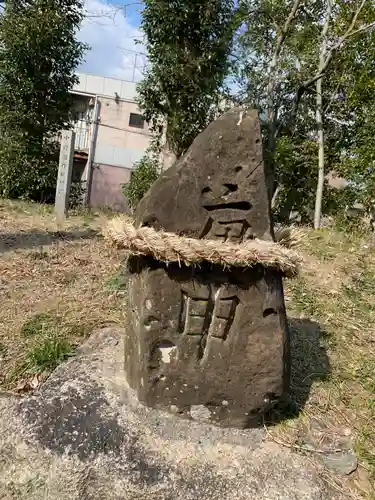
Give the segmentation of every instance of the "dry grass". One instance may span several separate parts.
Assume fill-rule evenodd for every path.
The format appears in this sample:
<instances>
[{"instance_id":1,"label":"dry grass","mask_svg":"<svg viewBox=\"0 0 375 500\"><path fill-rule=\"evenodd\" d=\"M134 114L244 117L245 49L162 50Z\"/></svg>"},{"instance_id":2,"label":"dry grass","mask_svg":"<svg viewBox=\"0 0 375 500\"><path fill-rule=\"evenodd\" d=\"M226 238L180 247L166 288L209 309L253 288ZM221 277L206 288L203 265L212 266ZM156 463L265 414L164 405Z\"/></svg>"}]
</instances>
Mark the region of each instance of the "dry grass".
<instances>
[{"instance_id":1,"label":"dry grass","mask_svg":"<svg viewBox=\"0 0 375 500\"><path fill-rule=\"evenodd\" d=\"M344 489L351 498L375 499L375 276L375 242L373 236L359 236L326 230L318 232L306 230L299 249L304 255L305 265L300 278L286 282L286 302L292 330L292 353L293 361L292 374L293 396L287 409L291 417L273 429L277 438L297 448L301 441L301 436L312 435L319 428L319 436L323 441L350 435L360 463L357 471L344 480L334 480L337 489ZM332 477L329 481L332 487Z\"/></svg>"},{"instance_id":2,"label":"dry grass","mask_svg":"<svg viewBox=\"0 0 375 500\"><path fill-rule=\"evenodd\" d=\"M29 204L1 201L0 206L0 361L0 383L3 388L10 389L22 386L24 381L31 377L31 373L47 371L73 352L75 347L95 328L104 324L121 323L122 317L121 270L121 254L107 247L97 233L106 219L104 215L72 215L58 228L50 208Z\"/></svg>"},{"instance_id":3,"label":"dry grass","mask_svg":"<svg viewBox=\"0 0 375 500\"><path fill-rule=\"evenodd\" d=\"M325 439L351 435L360 465L356 472L340 480L324 470L323 477L329 487L343 491L353 498L375 499L375 246L370 237L361 237L328 230L317 232L306 230L298 235L298 248L305 258L304 268L300 277L286 282L286 300L292 333L292 397L288 405L276 411L274 416L279 422L269 428L270 435L298 451L307 450L303 439L318 428L322 447ZM0 384L7 389L14 389L28 379L32 388L36 374L46 372L74 352L74 348L96 327L105 324L123 322L124 277L121 267L121 253L108 247L96 233L108 220L103 214L71 216L62 227L57 227L51 210L39 206L19 203L0 202L0 299Z\"/></svg>"}]
</instances>

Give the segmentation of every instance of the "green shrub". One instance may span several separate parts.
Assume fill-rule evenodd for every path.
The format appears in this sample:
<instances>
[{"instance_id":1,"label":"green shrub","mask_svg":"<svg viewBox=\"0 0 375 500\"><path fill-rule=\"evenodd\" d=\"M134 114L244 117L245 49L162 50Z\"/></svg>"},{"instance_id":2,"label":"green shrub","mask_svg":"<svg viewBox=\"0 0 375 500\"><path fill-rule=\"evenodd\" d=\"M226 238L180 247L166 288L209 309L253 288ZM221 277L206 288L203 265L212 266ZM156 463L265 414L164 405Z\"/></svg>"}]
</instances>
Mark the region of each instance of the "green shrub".
<instances>
[{"instance_id":1,"label":"green shrub","mask_svg":"<svg viewBox=\"0 0 375 500\"><path fill-rule=\"evenodd\" d=\"M146 154L139 162L135 163L134 168L135 169L132 173L130 181L126 184L123 185L123 192L132 211L134 211L137 205L153 183L155 182L159 175L161 169L158 161Z\"/></svg>"},{"instance_id":2,"label":"green shrub","mask_svg":"<svg viewBox=\"0 0 375 500\"><path fill-rule=\"evenodd\" d=\"M77 209L83 206L83 202L85 193L85 183L79 180L77 181L72 181L70 188L69 199L69 209Z\"/></svg>"},{"instance_id":3,"label":"green shrub","mask_svg":"<svg viewBox=\"0 0 375 500\"><path fill-rule=\"evenodd\" d=\"M58 168L58 151L59 146L55 143L46 144L44 148L43 155L38 158L30 156L27 152L26 145L15 137L1 137L0 144L0 197L15 199L21 199L45 203L52 203L55 197L56 183Z\"/></svg>"},{"instance_id":4,"label":"green shrub","mask_svg":"<svg viewBox=\"0 0 375 500\"><path fill-rule=\"evenodd\" d=\"M12 1L4 3L0 19L0 196L50 203L54 200L58 168L59 146L54 140L60 131L67 128L73 117L72 107L73 99L70 91L78 81L76 69L82 61L87 46L76 39L76 35L84 15L84 2L80 0L71 0L67 2L34 0L17 2Z\"/></svg>"}]
</instances>

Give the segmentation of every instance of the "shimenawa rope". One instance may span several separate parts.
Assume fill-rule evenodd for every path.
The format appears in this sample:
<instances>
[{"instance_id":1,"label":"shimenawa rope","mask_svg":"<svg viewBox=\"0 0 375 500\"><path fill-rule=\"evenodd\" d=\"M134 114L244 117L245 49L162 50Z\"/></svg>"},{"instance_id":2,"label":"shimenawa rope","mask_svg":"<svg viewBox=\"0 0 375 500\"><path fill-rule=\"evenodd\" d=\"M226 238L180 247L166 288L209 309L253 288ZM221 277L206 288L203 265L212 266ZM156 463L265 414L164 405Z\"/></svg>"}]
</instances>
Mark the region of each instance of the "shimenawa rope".
<instances>
[{"instance_id":1,"label":"shimenawa rope","mask_svg":"<svg viewBox=\"0 0 375 500\"><path fill-rule=\"evenodd\" d=\"M158 231L151 227L144 227L136 228L131 218L127 216L120 216L111 220L104 231L106 239L135 255L151 256L158 260L168 263L176 262L191 266L196 265L205 261L228 267L232 266L245 268L260 264L265 267L279 270L288 277L297 276L301 259L297 252L287 248L277 243L255 239L239 244L207 239L196 239L177 235L173 233L162 231Z\"/></svg>"}]
</instances>

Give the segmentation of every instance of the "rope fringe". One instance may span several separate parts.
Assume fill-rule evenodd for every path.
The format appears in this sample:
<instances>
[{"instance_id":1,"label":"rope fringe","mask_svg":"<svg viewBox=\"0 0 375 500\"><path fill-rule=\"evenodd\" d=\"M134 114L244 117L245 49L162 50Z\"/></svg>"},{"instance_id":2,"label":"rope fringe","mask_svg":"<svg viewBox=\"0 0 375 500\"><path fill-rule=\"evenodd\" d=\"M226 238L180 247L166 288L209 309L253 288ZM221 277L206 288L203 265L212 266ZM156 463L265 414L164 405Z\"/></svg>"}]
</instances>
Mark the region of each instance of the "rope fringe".
<instances>
[{"instance_id":1,"label":"rope fringe","mask_svg":"<svg viewBox=\"0 0 375 500\"><path fill-rule=\"evenodd\" d=\"M200 240L177 235L173 233L162 231L158 231L150 227L135 228L132 219L127 216L120 216L111 220L104 231L105 238L118 247L125 249L134 255L140 255L151 256L160 261L167 263L175 262L182 263L188 266L193 266L206 261L226 267L251 267L258 264L281 271L287 277L297 276L302 260L298 253L277 243L254 239L241 244L205 239Z\"/></svg>"}]
</instances>

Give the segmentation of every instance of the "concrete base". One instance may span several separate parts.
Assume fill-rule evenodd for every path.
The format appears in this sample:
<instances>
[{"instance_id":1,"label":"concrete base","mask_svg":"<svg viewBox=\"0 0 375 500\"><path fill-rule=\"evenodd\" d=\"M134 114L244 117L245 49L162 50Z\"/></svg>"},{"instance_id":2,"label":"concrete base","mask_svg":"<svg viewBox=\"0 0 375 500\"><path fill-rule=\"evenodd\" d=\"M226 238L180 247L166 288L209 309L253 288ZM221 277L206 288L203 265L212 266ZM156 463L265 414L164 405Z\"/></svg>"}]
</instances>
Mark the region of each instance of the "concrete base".
<instances>
[{"instance_id":1,"label":"concrete base","mask_svg":"<svg viewBox=\"0 0 375 500\"><path fill-rule=\"evenodd\" d=\"M327 485L320 480L319 473L309 458L295 454L290 450L264 440L264 432L260 429L245 430L224 429L207 425L198 420L189 421L159 411L147 409L137 402L124 381L122 332L107 328L93 334L74 359L59 367L35 395L22 399L0 396L0 498L4 500L180 500L338 500L344 498L336 491L327 491ZM197 412L197 419L203 417Z\"/></svg>"}]
</instances>

